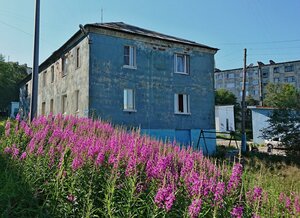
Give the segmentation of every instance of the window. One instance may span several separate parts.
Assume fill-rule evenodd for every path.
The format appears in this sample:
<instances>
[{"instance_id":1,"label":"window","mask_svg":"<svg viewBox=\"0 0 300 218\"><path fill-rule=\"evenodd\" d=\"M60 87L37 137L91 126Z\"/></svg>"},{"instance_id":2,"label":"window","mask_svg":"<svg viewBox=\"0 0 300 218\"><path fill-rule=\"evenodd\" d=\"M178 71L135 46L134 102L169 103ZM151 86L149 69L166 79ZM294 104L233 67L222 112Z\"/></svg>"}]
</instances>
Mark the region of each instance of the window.
<instances>
[{"instance_id":1,"label":"window","mask_svg":"<svg viewBox=\"0 0 300 218\"><path fill-rule=\"evenodd\" d=\"M253 80L252 83L254 85L258 85L258 80Z\"/></svg>"},{"instance_id":2,"label":"window","mask_svg":"<svg viewBox=\"0 0 300 218\"><path fill-rule=\"evenodd\" d=\"M124 46L124 64L125 66L136 67L136 51L135 47L131 46Z\"/></svg>"},{"instance_id":3,"label":"window","mask_svg":"<svg viewBox=\"0 0 300 218\"><path fill-rule=\"evenodd\" d=\"M191 73L189 72L190 70L190 65L189 67L190 63L190 57L188 55L182 54L175 54L175 73L187 74Z\"/></svg>"},{"instance_id":4,"label":"window","mask_svg":"<svg viewBox=\"0 0 300 218\"><path fill-rule=\"evenodd\" d=\"M67 95L63 95L62 98L62 114L66 114L67 112Z\"/></svg>"},{"instance_id":5,"label":"window","mask_svg":"<svg viewBox=\"0 0 300 218\"><path fill-rule=\"evenodd\" d=\"M290 77L285 77L284 81L285 79L285 82L290 83L295 82L295 77L293 76L288 76Z\"/></svg>"},{"instance_id":6,"label":"window","mask_svg":"<svg viewBox=\"0 0 300 218\"><path fill-rule=\"evenodd\" d=\"M52 113L53 115L54 102L52 98L50 101L50 113Z\"/></svg>"},{"instance_id":7,"label":"window","mask_svg":"<svg viewBox=\"0 0 300 218\"><path fill-rule=\"evenodd\" d=\"M257 90L253 90L253 95L255 96L259 94L259 91Z\"/></svg>"},{"instance_id":8,"label":"window","mask_svg":"<svg viewBox=\"0 0 300 218\"><path fill-rule=\"evenodd\" d=\"M221 74L217 74L216 77L216 79L223 79L223 75Z\"/></svg>"},{"instance_id":9,"label":"window","mask_svg":"<svg viewBox=\"0 0 300 218\"><path fill-rule=\"evenodd\" d=\"M67 65L68 63L67 58L68 57L64 56L62 58L62 70L61 68L62 72L62 76L66 76L67 72Z\"/></svg>"},{"instance_id":10,"label":"window","mask_svg":"<svg viewBox=\"0 0 300 218\"><path fill-rule=\"evenodd\" d=\"M279 73L279 67L274 67L273 72L274 73Z\"/></svg>"},{"instance_id":11,"label":"window","mask_svg":"<svg viewBox=\"0 0 300 218\"><path fill-rule=\"evenodd\" d=\"M280 79L279 81L279 78L274 78L274 83L279 83Z\"/></svg>"},{"instance_id":12,"label":"window","mask_svg":"<svg viewBox=\"0 0 300 218\"><path fill-rule=\"evenodd\" d=\"M175 94L174 97L174 107L175 113L185 114L189 114L190 113L189 96L190 95L184 94Z\"/></svg>"},{"instance_id":13,"label":"window","mask_svg":"<svg viewBox=\"0 0 300 218\"><path fill-rule=\"evenodd\" d=\"M290 72L294 71L294 69L293 65L289 65L291 66L285 66L285 72Z\"/></svg>"},{"instance_id":14,"label":"window","mask_svg":"<svg viewBox=\"0 0 300 218\"><path fill-rule=\"evenodd\" d=\"M55 82L54 81L54 66L51 66L51 83Z\"/></svg>"},{"instance_id":15,"label":"window","mask_svg":"<svg viewBox=\"0 0 300 218\"><path fill-rule=\"evenodd\" d=\"M43 86L46 86L47 82L46 80L47 78L47 71L44 71L43 74Z\"/></svg>"},{"instance_id":16,"label":"window","mask_svg":"<svg viewBox=\"0 0 300 218\"><path fill-rule=\"evenodd\" d=\"M229 73L226 75L228 79L233 79L234 77L234 73Z\"/></svg>"},{"instance_id":17,"label":"window","mask_svg":"<svg viewBox=\"0 0 300 218\"><path fill-rule=\"evenodd\" d=\"M42 102L42 113L41 111L42 115L46 115L45 114L46 103L44 102Z\"/></svg>"},{"instance_id":18,"label":"window","mask_svg":"<svg viewBox=\"0 0 300 218\"><path fill-rule=\"evenodd\" d=\"M79 46L76 50L76 68L79 68L80 66L80 50Z\"/></svg>"},{"instance_id":19,"label":"window","mask_svg":"<svg viewBox=\"0 0 300 218\"><path fill-rule=\"evenodd\" d=\"M78 112L79 110L79 90L76 90L75 93L75 112Z\"/></svg>"},{"instance_id":20,"label":"window","mask_svg":"<svg viewBox=\"0 0 300 218\"><path fill-rule=\"evenodd\" d=\"M235 83L227 83L226 86L226 88L235 88Z\"/></svg>"},{"instance_id":21,"label":"window","mask_svg":"<svg viewBox=\"0 0 300 218\"><path fill-rule=\"evenodd\" d=\"M129 111L134 111L135 109L135 105L134 90L132 89L124 89L124 110Z\"/></svg>"}]
</instances>

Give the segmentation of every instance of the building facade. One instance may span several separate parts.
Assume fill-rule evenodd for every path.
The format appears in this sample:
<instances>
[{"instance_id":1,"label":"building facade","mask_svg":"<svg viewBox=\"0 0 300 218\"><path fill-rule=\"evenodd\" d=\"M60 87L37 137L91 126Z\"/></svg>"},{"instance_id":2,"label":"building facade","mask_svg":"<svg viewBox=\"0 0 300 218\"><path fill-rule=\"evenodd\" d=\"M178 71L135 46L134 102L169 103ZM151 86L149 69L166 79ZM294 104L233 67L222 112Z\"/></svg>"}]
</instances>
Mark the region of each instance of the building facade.
<instances>
[{"instance_id":1,"label":"building facade","mask_svg":"<svg viewBox=\"0 0 300 218\"><path fill-rule=\"evenodd\" d=\"M292 61L288 62L276 63L272 61L268 64L263 64L262 62L258 62L258 65L247 68L246 81L246 96L250 96L259 101L263 102L263 99L266 92L266 87L268 83L288 83L293 85L298 89L300 89L300 60L298 61ZM243 72L243 68L238 68L240 69L224 70L225 71L216 70L214 75L215 79L215 89L225 89L231 91L237 98L240 102L242 98Z\"/></svg>"},{"instance_id":2,"label":"building facade","mask_svg":"<svg viewBox=\"0 0 300 218\"><path fill-rule=\"evenodd\" d=\"M83 31L79 30L61 47L40 65L38 93L38 115L53 113L71 114L78 116L96 116L111 123L131 127L139 127L141 132L167 140L175 140L184 144L196 143L201 129L210 130L215 130L214 115L214 55L217 49L190 41L170 36L122 23L108 23L98 24L86 24ZM30 77L21 87L21 102L26 100L22 91L30 92ZM212 153L216 149L212 141L208 152Z\"/></svg>"}]
</instances>

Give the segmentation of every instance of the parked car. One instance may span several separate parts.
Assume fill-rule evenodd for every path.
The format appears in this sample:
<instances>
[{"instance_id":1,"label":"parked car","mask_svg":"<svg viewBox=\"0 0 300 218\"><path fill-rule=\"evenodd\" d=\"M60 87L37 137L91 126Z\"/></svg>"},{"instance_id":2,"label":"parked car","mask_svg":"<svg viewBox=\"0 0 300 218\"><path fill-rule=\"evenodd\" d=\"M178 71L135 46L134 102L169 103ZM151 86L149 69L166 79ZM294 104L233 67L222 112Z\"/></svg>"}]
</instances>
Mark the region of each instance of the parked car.
<instances>
[{"instance_id":1,"label":"parked car","mask_svg":"<svg viewBox=\"0 0 300 218\"><path fill-rule=\"evenodd\" d=\"M283 146L282 141L281 143L281 138L279 137L273 137L273 138L265 140L265 145L268 147L268 151L269 153L271 149L276 148L282 148Z\"/></svg>"}]
</instances>

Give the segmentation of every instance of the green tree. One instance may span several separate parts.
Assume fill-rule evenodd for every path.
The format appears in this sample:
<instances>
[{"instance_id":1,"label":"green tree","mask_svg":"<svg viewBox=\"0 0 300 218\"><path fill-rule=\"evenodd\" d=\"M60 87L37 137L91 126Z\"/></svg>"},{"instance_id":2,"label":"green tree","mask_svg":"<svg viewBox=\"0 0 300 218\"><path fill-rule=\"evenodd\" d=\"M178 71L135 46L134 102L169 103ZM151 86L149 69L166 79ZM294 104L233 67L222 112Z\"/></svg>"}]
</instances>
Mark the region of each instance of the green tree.
<instances>
[{"instance_id":1,"label":"green tree","mask_svg":"<svg viewBox=\"0 0 300 218\"><path fill-rule=\"evenodd\" d=\"M235 95L231 92L225 89L220 89L215 91L215 104L218 105L236 105L237 103L237 99Z\"/></svg>"},{"instance_id":2,"label":"green tree","mask_svg":"<svg viewBox=\"0 0 300 218\"><path fill-rule=\"evenodd\" d=\"M18 63L9 62L9 63L5 62L5 60L4 56L0 54L0 97L1 95L0 102L0 111L5 110L11 101L18 101L19 95L19 91L18 84L22 79L26 77L27 73L26 72L26 66L19 65Z\"/></svg>"},{"instance_id":3,"label":"green tree","mask_svg":"<svg viewBox=\"0 0 300 218\"><path fill-rule=\"evenodd\" d=\"M275 107L271 115L269 120L269 126L262 131L264 138L270 138L276 136L280 136L283 144L287 150L287 154L300 154L300 92L293 86L289 84L269 84L267 87L267 92L265 98L265 106Z\"/></svg>"},{"instance_id":4,"label":"green tree","mask_svg":"<svg viewBox=\"0 0 300 218\"><path fill-rule=\"evenodd\" d=\"M259 101L255 99L250 95L246 97L246 105L249 106L255 106L259 105Z\"/></svg>"}]
</instances>

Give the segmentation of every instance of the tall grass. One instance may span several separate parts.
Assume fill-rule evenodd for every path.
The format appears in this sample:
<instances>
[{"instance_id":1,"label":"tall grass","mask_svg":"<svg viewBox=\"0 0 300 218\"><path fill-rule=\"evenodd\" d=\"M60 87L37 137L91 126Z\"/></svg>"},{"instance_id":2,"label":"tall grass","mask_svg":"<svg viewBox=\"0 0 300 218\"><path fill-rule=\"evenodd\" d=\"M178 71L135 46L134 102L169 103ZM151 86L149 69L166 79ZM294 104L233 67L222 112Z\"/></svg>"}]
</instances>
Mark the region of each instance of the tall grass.
<instances>
[{"instance_id":1,"label":"tall grass","mask_svg":"<svg viewBox=\"0 0 300 218\"><path fill-rule=\"evenodd\" d=\"M41 212L56 217L261 217L282 217L294 217L300 214L299 193L291 187L286 193L272 192L267 189L263 189L263 179L256 182L251 178L250 171L243 172L243 166L239 164L228 165L223 163L219 165L203 156L201 152L194 151L190 148L181 148L173 144L168 144L153 140L136 132L129 133L120 128L114 129L110 124L85 118L77 118L70 116L51 116L45 117L39 117L30 124L18 119L16 123L6 122L5 136L2 140L0 152L3 157L11 162L20 174L20 180L34 192L35 199L43 199L38 204Z\"/></svg>"}]
</instances>

